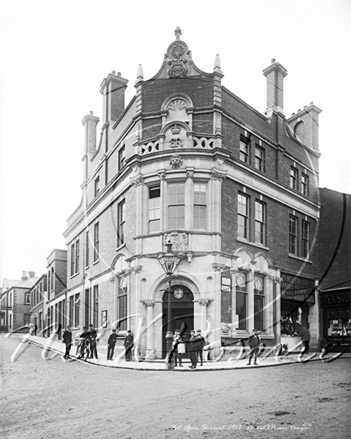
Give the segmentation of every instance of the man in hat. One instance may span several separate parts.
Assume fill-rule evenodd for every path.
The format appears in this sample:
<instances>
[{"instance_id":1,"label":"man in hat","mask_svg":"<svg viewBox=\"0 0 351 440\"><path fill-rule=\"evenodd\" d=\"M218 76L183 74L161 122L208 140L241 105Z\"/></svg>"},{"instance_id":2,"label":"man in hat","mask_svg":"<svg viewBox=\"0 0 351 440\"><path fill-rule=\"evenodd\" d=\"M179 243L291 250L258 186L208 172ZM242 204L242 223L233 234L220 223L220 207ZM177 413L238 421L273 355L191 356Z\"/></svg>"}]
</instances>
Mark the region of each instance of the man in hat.
<instances>
[{"instance_id":1,"label":"man in hat","mask_svg":"<svg viewBox=\"0 0 351 440\"><path fill-rule=\"evenodd\" d=\"M116 329L112 329L112 333L110 335L108 339L108 347L107 356L107 360L113 360L114 350L117 339Z\"/></svg>"},{"instance_id":2,"label":"man in hat","mask_svg":"<svg viewBox=\"0 0 351 440\"><path fill-rule=\"evenodd\" d=\"M90 358L92 358L95 356L96 359L98 359L97 350L97 340L96 342L97 336L97 332L95 328L94 330L93 324L90 324L89 327L89 333L90 351Z\"/></svg>"},{"instance_id":3,"label":"man in hat","mask_svg":"<svg viewBox=\"0 0 351 440\"><path fill-rule=\"evenodd\" d=\"M131 330L127 330L127 335L124 342L125 350L125 360L127 361L131 361L132 359L132 349L134 345L134 339Z\"/></svg>"}]
</instances>

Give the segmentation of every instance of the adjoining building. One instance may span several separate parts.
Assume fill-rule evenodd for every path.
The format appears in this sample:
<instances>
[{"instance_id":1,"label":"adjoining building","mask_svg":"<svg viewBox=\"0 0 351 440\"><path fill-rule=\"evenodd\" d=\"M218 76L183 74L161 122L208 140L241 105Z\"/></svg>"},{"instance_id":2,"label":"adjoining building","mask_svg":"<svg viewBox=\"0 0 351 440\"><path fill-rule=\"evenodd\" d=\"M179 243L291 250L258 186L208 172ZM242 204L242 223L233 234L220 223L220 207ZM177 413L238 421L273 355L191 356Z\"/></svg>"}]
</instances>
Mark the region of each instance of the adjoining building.
<instances>
[{"instance_id":1,"label":"adjoining building","mask_svg":"<svg viewBox=\"0 0 351 440\"><path fill-rule=\"evenodd\" d=\"M45 274L39 277L37 282L33 286L30 291L30 310L31 318L30 320L33 327L37 329L37 332L41 332L45 327L46 323L45 319L47 314L47 275Z\"/></svg>"},{"instance_id":2,"label":"adjoining building","mask_svg":"<svg viewBox=\"0 0 351 440\"><path fill-rule=\"evenodd\" d=\"M48 336L57 329L57 325L60 324L61 328L66 326L67 320L67 250L54 249L47 258L47 294L45 311L46 309L45 319L47 331L45 332L45 336ZM62 331L59 331L59 338L61 338Z\"/></svg>"},{"instance_id":3,"label":"adjoining building","mask_svg":"<svg viewBox=\"0 0 351 440\"><path fill-rule=\"evenodd\" d=\"M187 325L186 338L191 329L206 331L208 340L231 344L249 336L253 328L260 330L262 340L270 346L296 334L296 322L310 328L313 344L319 343L317 298L318 253L313 253L320 212L318 197L318 116L321 110L312 103L287 119L284 114L283 94L286 69L274 59L263 72L267 79L267 111L261 114L222 85L223 76L219 56L215 56L213 73L203 72L195 64L178 27L175 32L176 38L168 47L160 69L151 79L144 79L143 68L139 65L133 99L125 107L125 90L129 81L113 70L102 82L100 92L103 96L103 113L101 127L97 133L99 118L90 113L83 118L84 136L83 176L81 203L69 218L65 236L68 250L67 299L62 303L71 324L118 327L120 334L130 328L141 337L135 342L140 354L151 358L164 356L169 297L171 302L171 330ZM168 292L168 282L157 258L166 251L166 243L171 243L173 252L182 258L171 279L172 291Z\"/></svg>"},{"instance_id":4,"label":"adjoining building","mask_svg":"<svg viewBox=\"0 0 351 440\"><path fill-rule=\"evenodd\" d=\"M350 251L351 235L351 220L350 215L351 195L342 193L325 188L320 188L321 214L319 232L320 274L320 338L324 344L333 343L338 344L340 349L350 350L351 325L350 308L351 274L351 256Z\"/></svg>"},{"instance_id":5,"label":"adjoining building","mask_svg":"<svg viewBox=\"0 0 351 440\"><path fill-rule=\"evenodd\" d=\"M13 331L25 326L29 326L30 322L30 310L31 306L30 299L30 290L37 281L39 277L35 277L35 272L31 271L23 271L23 274L20 280L12 280L4 278L2 287L2 291L0 299L0 323L2 331Z\"/></svg>"}]
</instances>

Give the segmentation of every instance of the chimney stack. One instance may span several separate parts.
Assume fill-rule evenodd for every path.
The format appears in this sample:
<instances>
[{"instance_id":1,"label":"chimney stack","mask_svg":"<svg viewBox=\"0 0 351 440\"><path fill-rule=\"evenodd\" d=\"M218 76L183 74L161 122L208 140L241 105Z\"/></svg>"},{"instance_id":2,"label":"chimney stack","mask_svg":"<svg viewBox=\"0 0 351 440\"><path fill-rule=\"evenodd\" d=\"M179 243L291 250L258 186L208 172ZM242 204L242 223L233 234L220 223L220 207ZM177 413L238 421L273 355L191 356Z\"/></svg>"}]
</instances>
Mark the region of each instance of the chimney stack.
<instances>
[{"instance_id":1,"label":"chimney stack","mask_svg":"<svg viewBox=\"0 0 351 440\"><path fill-rule=\"evenodd\" d=\"M26 270L25 272L24 270L21 278L23 281L26 281L28 278Z\"/></svg>"},{"instance_id":2,"label":"chimney stack","mask_svg":"<svg viewBox=\"0 0 351 440\"><path fill-rule=\"evenodd\" d=\"M283 79L287 74L287 70L273 58L271 61L271 65L262 71L264 75L267 79L267 110L272 109L283 114L284 114L283 107Z\"/></svg>"},{"instance_id":3,"label":"chimney stack","mask_svg":"<svg viewBox=\"0 0 351 440\"><path fill-rule=\"evenodd\" d=\"M35 271L28 271L29 278L34 278L35 276Z\"/></svg>"},{"instance_id":4,"label":"chimney stack","mask_svg":"<svg viewBox=\"0 0 351 440\"><path fill-rule=\"evenodd\" d=\"M308 147L314 150L319 150L319 114L323 111L316 106L312 101L308 106L304 106L302 110L298 109L297 113L293 113L291 117L288 120L289 126L293 129L295 137L302 143Z\"/></svg>"},{"instance_id":5,"label":"chimney stack","mask_svg":"<svg viewBox=\"0 0 351 440\"><path fill-rule=\"evenodd\" d=\"M128 80L122 78L120 71L116 73L113 69L110 74L103 81L100 87L100 92L103 96L103 122L104 124L108 122L117 120L124 110L125 106L125 90L127 86Z\"/></svg>"},{"instance_id":6,"label":"chimney stack","mask_svg":"<svg viewBox=\"0 0 351 440\"><path fill-rule=\"evenodd\" d=\"M85 154L94 154L96 150L96 127L100 119L95 116L94 116L92 111L90 111L90 113L84 117L82 121L82 125L84 126L84 150Z\"/></svg>"}]
</instances>

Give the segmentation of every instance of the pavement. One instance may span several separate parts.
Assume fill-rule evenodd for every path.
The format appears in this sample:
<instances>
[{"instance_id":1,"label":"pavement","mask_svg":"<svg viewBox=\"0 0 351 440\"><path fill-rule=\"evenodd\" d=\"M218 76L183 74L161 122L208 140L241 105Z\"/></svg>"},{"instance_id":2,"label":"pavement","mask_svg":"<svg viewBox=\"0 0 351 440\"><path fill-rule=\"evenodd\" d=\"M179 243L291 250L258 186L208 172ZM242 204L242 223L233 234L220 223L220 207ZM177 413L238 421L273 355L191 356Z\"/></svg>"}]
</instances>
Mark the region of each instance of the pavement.
<instances>
[{"instance_id":1,"label":"pavement","mask_svg":"<svg viewBox=\"0 0 351 440\"><path fill-rule=\"evenodd\" d=\"M76 346L73 345L70 352L70 359L64 359L65 345L62 341L45 338L39 336L25 335L15 335L20 338L20 342L33 344L43 348L42 355L43 358L50 357L54 354L62 356L63 361L68 362L76 361L107 368L113 368L137 370L160 371L170 371L169 363L162 359L149 360L137 359L127 362L124 357L124 350L115 350L114 361L106 360L107 346L97 344L98 359L88 359L84 361L77 358L76 353ZM232 356L228 354L218 361L204 359L203 366L199 364L196 369L190 369L190 359L182 359L183 366L171 367L172 371L204 371L225 370L261 368L317 361L330 362L340 357L341 353L329 353L322 360L320 352L314 352L304 356L299 359L299 352L281 356L275 356L273 352L270 356L258 358L258 365L247 365L248 360L247 355L240 359L235 359L240 356L235 352ZM350 353L342 353L343 358L351 359ZM21 351L20 344L17 352Z\"/></svg>"}]
</instances>

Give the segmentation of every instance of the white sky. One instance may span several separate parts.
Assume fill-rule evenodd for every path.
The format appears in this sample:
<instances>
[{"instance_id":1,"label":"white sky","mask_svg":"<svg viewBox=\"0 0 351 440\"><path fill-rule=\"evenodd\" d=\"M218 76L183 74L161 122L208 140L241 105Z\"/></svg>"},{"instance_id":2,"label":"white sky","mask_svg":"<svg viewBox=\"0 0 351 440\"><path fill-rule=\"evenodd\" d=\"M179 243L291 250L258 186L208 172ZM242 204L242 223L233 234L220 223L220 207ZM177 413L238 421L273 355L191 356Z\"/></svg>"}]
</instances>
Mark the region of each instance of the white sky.
<instances>
[{"instance_id":1,"label":"white sky","mask_svg":"<svg viewBox=\"0 0 351 440\"><path fill-rule=\"evenodd\" d=\"M120 71L129 81L126 103L133 97L138 63L143 65L145 79L152 77L159 69L168 46L174 39L174 28L179 25L182 30L182 39L189 45L195 64L202 70L212 72L215 53L219 53L224 74L223 85L263 114L266 108L266 78L261 74L274 58L289 71L284 83L284 109L287 117L312 101L324 111L319 115L320 129L320 186L351 194L350 166L351 160L349 135L351 91L350 81L351 63L351 0L200 0L167 2L163 1L81 0L0 0L0 204L0 284L4 278L20 278L23 270L35 270L37 277L46 272L46 258L54 248L67 248L62 234L66 227L66 219L79 204L81 195L80 186L83 180L83 135L82 118L91 110L102 120L102 96L99 92L101 82L111 70Z\"/></svg>"}]
</instances>

